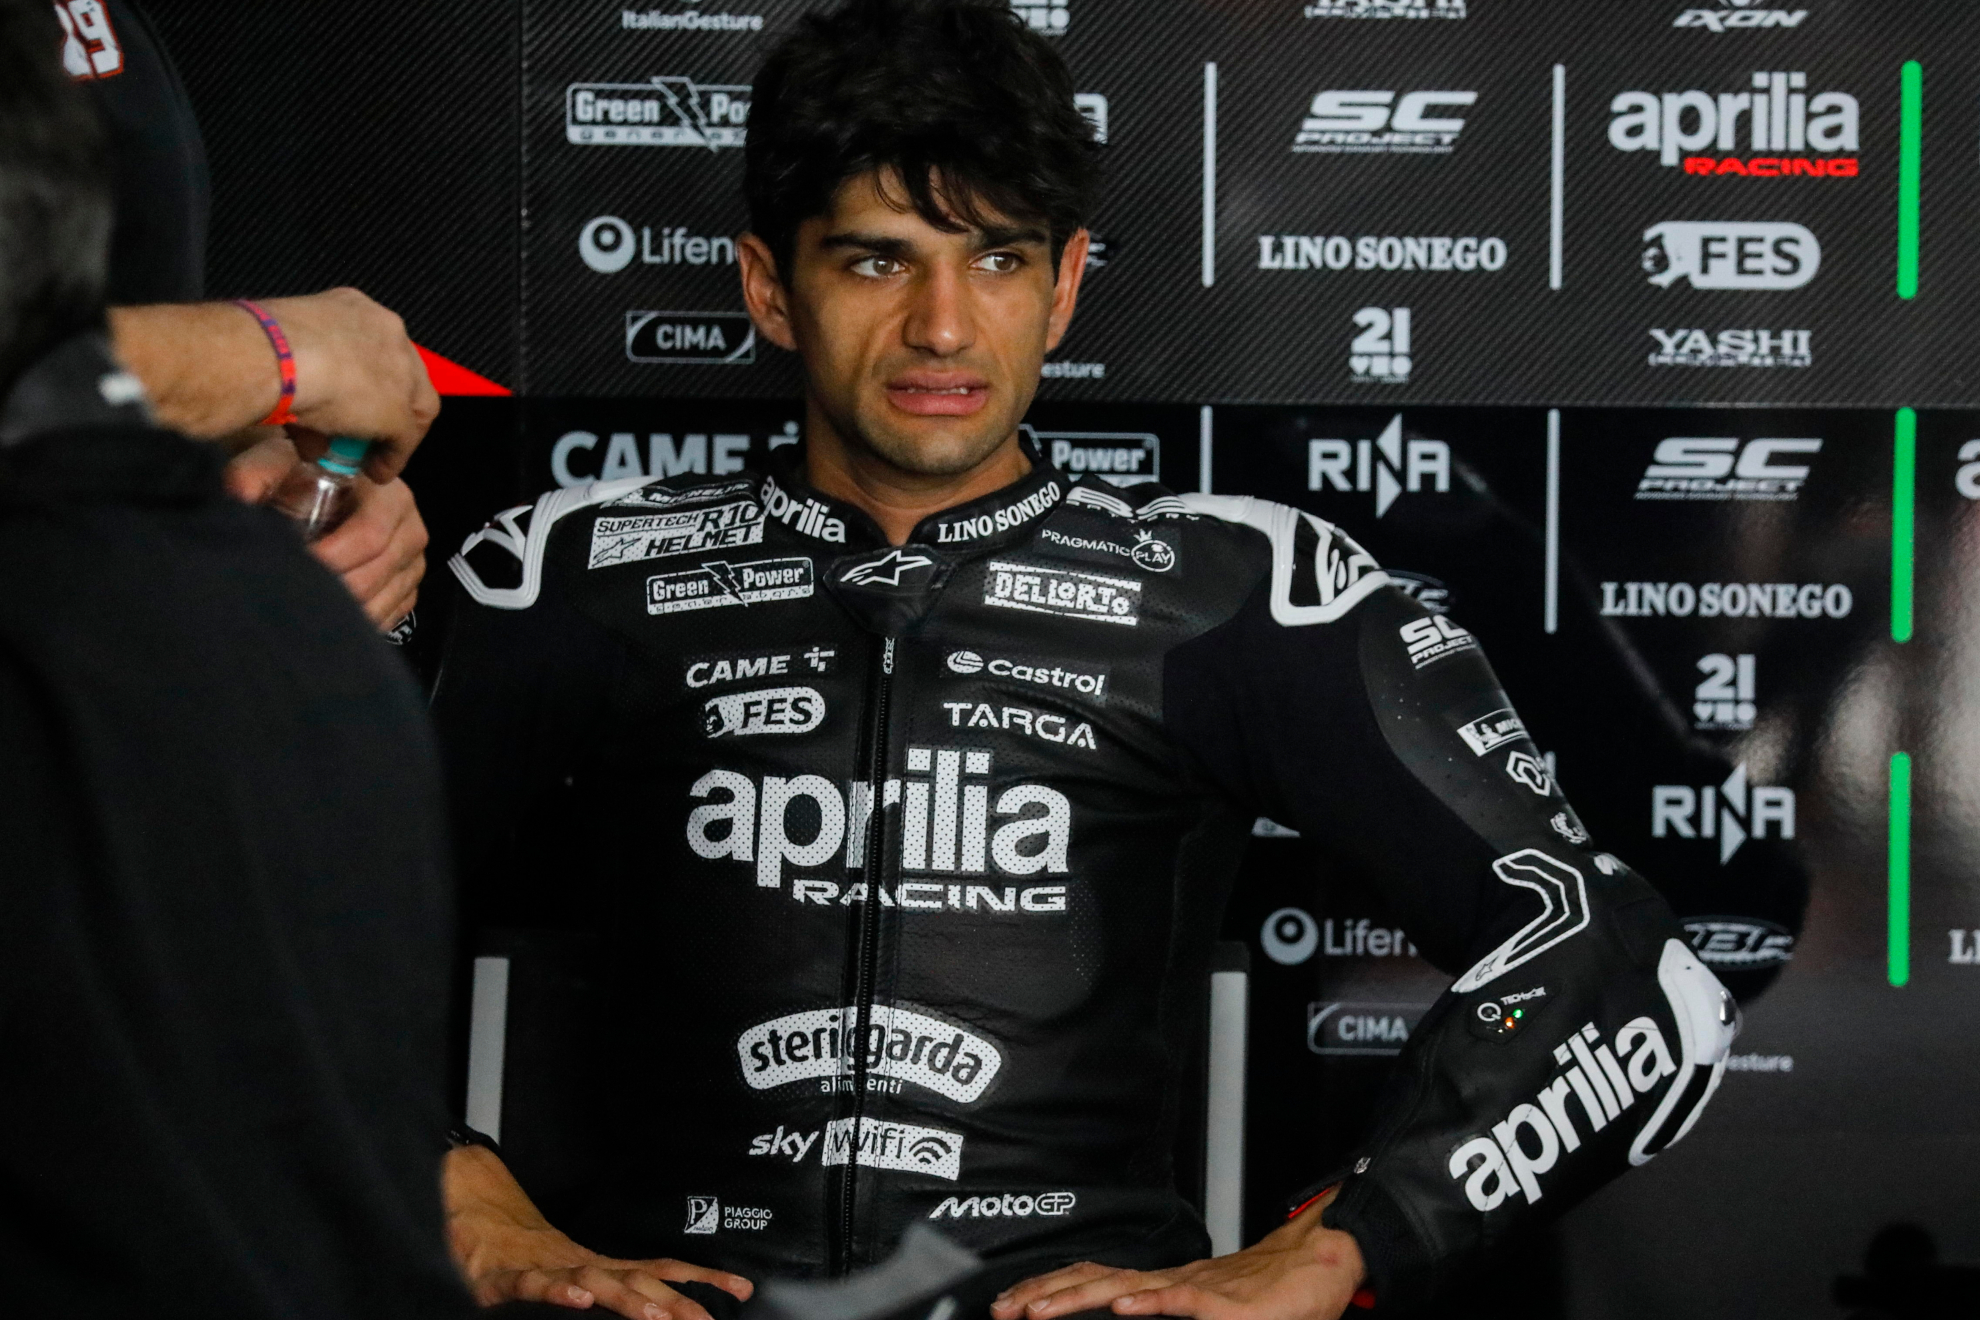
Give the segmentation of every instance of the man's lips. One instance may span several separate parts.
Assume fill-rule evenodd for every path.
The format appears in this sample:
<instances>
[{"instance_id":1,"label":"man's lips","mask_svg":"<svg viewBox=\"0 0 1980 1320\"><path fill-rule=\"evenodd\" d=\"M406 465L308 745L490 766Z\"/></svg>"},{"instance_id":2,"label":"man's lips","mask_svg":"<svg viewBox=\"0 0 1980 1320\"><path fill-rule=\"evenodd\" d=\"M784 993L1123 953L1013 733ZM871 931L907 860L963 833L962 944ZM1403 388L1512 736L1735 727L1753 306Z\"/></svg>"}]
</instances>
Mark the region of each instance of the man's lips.
<instances>
[{"instance_id":1,"label":"man's lips","mask_svg":"<svg viewBox=\"0 0 1980 1320\"><path fill-rule=\"evenodd\" d=\"M989 383L976 375L909 372L889 380L886 387L887 393L894 406L907 413L926 416L965 416L979 411L988 399Z\"/></svg>"}]
</instances>

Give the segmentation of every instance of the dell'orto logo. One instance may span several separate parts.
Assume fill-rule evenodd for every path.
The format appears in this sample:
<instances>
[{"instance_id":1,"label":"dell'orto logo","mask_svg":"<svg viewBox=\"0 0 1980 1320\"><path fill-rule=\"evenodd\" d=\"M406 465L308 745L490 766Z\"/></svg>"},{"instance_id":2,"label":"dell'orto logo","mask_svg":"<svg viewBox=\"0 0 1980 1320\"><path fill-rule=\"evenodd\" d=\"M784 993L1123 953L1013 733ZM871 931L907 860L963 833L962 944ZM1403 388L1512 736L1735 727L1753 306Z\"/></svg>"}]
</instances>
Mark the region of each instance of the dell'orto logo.
<instances>
[{"instance_id":1,"label":"dell'orto logo","mask_svg":"<svg viewBox=\"0 0 1980 1320\"><path fill-rule=\"evenodd\" d=\"M1349 362L1352 379L1358 383L1403 384L1408 382L1413 365L1411 310L1407 307L1384 308L1371 306L1359 309L1351 320L1361 331L1351 341Z\"/></svg>"},{"instance_id":2,"label":"dell'orto logo","mask_svg":"<svg viewBox=\"0 0 1980 1320\"><path fill-rule=\"evenodd\" d=\"M1696 666L1704 676L1695 688L1692 708L1695 728L1706 731L1743 731L1753 729L1756 717L1756 655L1715 653L1702 657Z\"/></svg>"},{"instance_id":3,"label":"dell'orto logo","mask_svg":"<svg viewBox=\"0 0 1980 1320\"><path fill-rule=\"evenodd\" d=\"M1800 224L1785 222L1666 221L1652 226L1642 235L1649 246L1643 251L1642 264L1652 284L1665 288L1684 278L1696 289L1771 291L1797 289L1809 283L1820 268L1821 248L1812 232Z\"/></svg>"},{"instance_id":4,"label":"dell'orto logo","mask_svg":"<svg viewBox=\"0 0 1980 1320\"><path fill-rule=\"evenodd\" d=\"M1721 33L1731 30L1745 30L1765 28L1788 29L1798 28L1810 12L1805 9L1776 9L1760 7L1760 0L1718 0L1718 8L1692 8L1683 10L1673 21L1672 26Z\"/></svg>"},{"instance_id":5,"label":"dell'orto logo","mask_svg":"<svg viewBox=\"0 0 1980 1320\"><path fill-rule=\"evenodd\" d=\"M1859 104L1853 95L1833 90L1808 95L1805 71L1754 71L1749 91L1715 93L1698 89L1654 95L1646 91L1625 91L1612 99L1608 137L1612 147L1625 152L1655 152L1663 167L1682 167L1687 176L1770 178L1855 178L1858 172ZM1740 156L1742 145L1755 154Z\"/></svg>"},{"instance_id":6,"label":"dell'orto logo","mask_svg":"<svg viewBox=\"0 0 1980 1320\"><path fill-rule=\"evenodd\" d=\"M746 365L754 363L754 326L745 312L716 312L629 311L625 313L625 352L632 362L663 364Z\"/></svg>"},{"instance_id":7,"label":"dell'orto logo","mask_svg":"<svg viewBox=\"0 0 1980 1320\"><path fill-rule=\"evenodd\" d=\"M1445 441L1402 437L1402 417L1398 412L1374 440L1313 439L1308 442L1308 490L1374 491L1376 517L1381 518L1403 493L1433 492L1446 494L1450 488L1450 449Z\"/></svg>"},{"instance_id":8,"label":"dell'orto logo","mask_svg":"<svg viewBox=\"0 0 1980 1320\"><path fill-rule=\"evenodd\" d=\"M1725 865L1749 839L1766 840L1771 829L1773 837L1791 841L1795 836L1795 793L1790 787L1751 785L1743 762L1718 786L1660 785L1652 787L1652 838L1718 839L1720 864Z\"/></svg>"},{"instance_id":9,"label":"dell'orto logo","mask_svg":"<svg viewBox=\"0 0 1980 1320\"><path fill-rule=\"evenodd\" d=\"M1464 117L1453 112L1474 105L1478 93L1466 90L1414 90L1399 95L1394 91L1325 90L1315 94L1290 149L1297 153L1380 153L1447 154L1452 151L1465 125Z\"/></svg>"},{"instance_id":10,"label":"dell'orto logo","mask_svg":"<svg viewBox=\"0 0 1980 1320\"><path fill-rule=\"evenodd\" d=\"M1782 460L1787 456L1819 454L1823 442L1818 438L1765 438L1743 442L1733 437L1672 437L1660 441L1635 493L1636 500L1733 501L1783 502L1796 500L1811 470L1807 464Z\"/></svg>"},{"instance_id":11,"label":"dell'orto logo","mask_svg":"<svg viewBox=\"0 0 1980 1320\"><path fill-rule=\"evenodd\" d=\"M566 90L566 142L579 145L637 145L703 148L712 151L743 146L751 93L751 86L699 84L683 76L657 75L644 84L571 83Z\"/></svg>"}]
</instances>

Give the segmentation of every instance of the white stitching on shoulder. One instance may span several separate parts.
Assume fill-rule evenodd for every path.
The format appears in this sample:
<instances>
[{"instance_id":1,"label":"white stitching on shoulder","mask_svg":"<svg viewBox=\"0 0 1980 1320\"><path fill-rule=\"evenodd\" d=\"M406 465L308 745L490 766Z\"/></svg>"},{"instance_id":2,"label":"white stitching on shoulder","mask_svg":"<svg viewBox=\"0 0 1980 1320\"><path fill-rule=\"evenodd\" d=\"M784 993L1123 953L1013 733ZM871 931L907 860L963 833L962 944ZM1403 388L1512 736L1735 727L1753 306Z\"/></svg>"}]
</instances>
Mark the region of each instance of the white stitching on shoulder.
<instances>
[{"instance_id":1,"label":"white stitching on shoulder","mask_svg":"<svg viewBox=\"0 0 1980 1320\"><path fill-rule=\"evenodd\" d=\"M1188 493L1175 497L1192 512L1251 527L1266 535L1271 544L1273 559L1271 609L1274 620L1287 627L1338 621L1358 603L1392 581L1369 554L1330 523L1284 505L1247 496ZM1319 605L1292 605L1291 590L1299 566L1294 563L1294 539L1302 519L1318 537L1312 569Z\"/></svg>"}]
</instances>

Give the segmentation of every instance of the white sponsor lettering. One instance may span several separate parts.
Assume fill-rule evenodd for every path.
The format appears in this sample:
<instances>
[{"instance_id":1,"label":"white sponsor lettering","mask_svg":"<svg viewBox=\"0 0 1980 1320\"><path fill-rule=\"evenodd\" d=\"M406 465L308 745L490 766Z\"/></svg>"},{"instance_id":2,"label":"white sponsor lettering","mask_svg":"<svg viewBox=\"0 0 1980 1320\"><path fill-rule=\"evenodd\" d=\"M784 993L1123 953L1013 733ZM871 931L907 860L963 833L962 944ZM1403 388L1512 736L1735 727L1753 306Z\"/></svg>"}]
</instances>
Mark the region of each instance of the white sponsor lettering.
<instances>
[{"instance_id":1,"label":"white sponsor lettering","mask_svg":"<svg viewBox=\"0 0 1980 1320\"><path fill-rule=\"evenodd\" d=\"M1025 1218L1033 1216L1057 1217L1070 1213L1077 1201L1077 1195L1069 1190L1036 1194L1008 1193L966 1197L948 1196L929 1213L928 1219L997 1218Z\"/></svg>"},{"instance_id":2,"label":"white sponsor lettering","mask_svg":"<svg viewBox=\"0 0 1980 1320\"><path fill-rule=\"evenodd\" d=\"M752 1140L748 1155L754 1157L770 1156L788 1158L794 1163L801 1163L820 1135L815 1131L808 1134L793 1130L787 1134L780 1123L773 1133L759 1135Z\"/></svg>"},{"instance_id":3,"label":"white sponsor lettering","mask_svg":"<svg viewBox=\"0 0 1980 1320\"><path fill-rule=\"evenodd\" d=\"M1314 1054L1325 1056L1355 1055L1389 1057L1399 1054L1421 1016L1429 1009L1429 1004L1334 1001L1307 1004L1307 1048Z\"/></svg>"},{"instance_id":4,"label":"white sponsor lettering","mask_svg":"<svg viewBox=\"0 0 1980 1320\"><path fill-rule=\"evenodd\" d=\"M1476 648L1477 642L1475 636L1449 619L1448 615L1435 615L1411 621L1401 626L1399 633L1414 668L1420 670L1437 661L1457 653Z\"/></svg>"},{"instance_id":5,"label":"white sponsor lettering","mask_svg":"<svg viewBox=\"0 0 1980 1320\"><path fill-rule=\"evenodd\" d=\"M1327 957L1418 957L1418 951L1401 928L1383 926L1366 917L1357 919L1327 917L1321 924L1321 954Z\"/></svg>"},{"instance_id":6,"label":"white sponsor lettering","mask_svg":"<svg viewBox=\"0 0 1980 1320\"><path fill-rule=\"evenodd\" d=\"M1063 715L1010 706L993 707L989 703L964 702L941 702L949 714L952 728L986 729L1020 733L1044 741L1098 750L1091 724L1084 722L1073 724Z\"/></svg>"},{"instance_id":7,"label":"white sponsor lettering","mask_svg":"<svg viewBox=\"0 0 1980 1320\"><path fill-rule=\"evenodd\" d=\"M811 687L784 687L713 697L704 704L703 729L708 738L765 734L801 734L817 729L827 711L823 695Z\"/></svg>"},{"instance_id":8,"label":"white sponsor lettering","mask_svg":"<svg viewBox=\"0 0 1980 1320\"><path fill-rule=\"evenodd\" d=\"M578 145L640 145L703 148L712 151L743 146L751 94L750 85L698 84L684 76L656 75L644 84L572 83L566 92L566 141Z\"/></svg>"},{"instance_id":9,"label":"white sponsor lettering","mask_svg":"<svg viewBox=\"0 0 1980 1320\"><path fill-rule=\"evenodd\" d=\"M1637 500L1729 500L1790 501L1796 499L1811 470L1807 464L1780 461L1783 455L1817 454L1823 442L1816 438L1767 438L1743 442L1733 437L1672 437L1661 440L1637 487Z\"/></svg>"},{"instance_id":10,"label":"white sponsor lettering","mask_svg":"<svg viewBox=\"0 0 1980 1320\"><path fill-rule=\"evenodd\" d=\"M1258 270L1355 270L1493 272L1503 269L1509 254L1504 240L1498 237L1440 236L1258 234Z\"/></svg>"},{"instance_id":11,"label":"white sponsor lettering","mask_svg":"<svg viewBox=\"0 0 1980 1320\"><path fill-rule=\"evenodd\" d=\"M1309 19L1463 19L1466 15L1467 0L1310 0L1302 9L1303 16Z\"/></svg>"},{"instance_id":12,"label":"white sponsor lettering","mask_svg":"<svg viewBox=\"0 0 1980 1320\"><path fill-rule=\"evenodd\" d=\"M1803 22L1809 11L1805 9L1787 10L1746 7L1738 0L1721 0L1721 5L1734 6L1727 10L1693 8L1682 11L1673 22L1674 27L1700 29L1716 33L1761 28L1796 28Z\"/></svg>"},{"instance_id":13,"label":"white sponsor lettering","mask_svg":"<svg viewBox=\"0 0 1980 1320\"><path fill-rule=\"evenodd\" d=\"M857 1162L858 1166L931 1175L953 1181L959 1177L964 1140L963 1134L869 1117L833 1120L827 1124L821 1161L826 1167Z\"/></svg>"},{"instance_id":14,"label":"white sponsor lettering","mask_svg":"<svg viewBox=\"0 0 1980 1320\"><path fill-rule=\"evenodd\" d=\"M991 560L987 566L983 604L993 606L1129 626L1137 625L1142 582L1044 566Z\"/></svg>"},{"instance_id":15,"label":"white sponsor lettering","mask_svg":"<svg viewBox=\"0 0 1980 1320\"><path fill-rule=\"evenodd\" d=\"M813 594L812 561L804 557L743 562L709 561L697 569L648 577L646 587L647 613L660 614L809 597Z\"/></svg>"},{"instance_id":16,"label":"white sponsor lettering","mask_svg":"<svg viewBox=\"0 0 1980 1320\"><path fill-rule=\"evenodd\" d=\"M1011 10L1032 29L1046 36L1063 36L1068 29L1070 17L1070 0L1011 0Z\"/></svg>"},{"instance_id":17,"label":"white sponsor lettering","mask_svg":"<svg viewBox=\"0 0 1980 1320\"><path fill-rule=\"evenodd\" d=\"M696 659L689 662L684 669L684 683L691 689L705 687L720 683L784 676L794 671L801 660L807 673L828 674L837 652L833 649L813 646L802 652L770 652Z\"/></svg>"},{"instance_id":18,"label":"white sponsor lettering","mask_svg":"<svg viewBox=\"0 0 1980 1320\"><path fill-rule=\"evenodd\" d=\"M1655 152L1663 167L1683 166L1687 175L1734 175L1765 177L1856 177L1857 161L1852 157L1822 161L1766 155L1744 159L1730 154L1721 159L1698 152L1734 153L1741 149L1740 120L1748 122L1747 146L1755 153L1856 153L1859 141L1859 105L1853 94L1831 91L1808 96L1805 71L1755 71L1748 91L1715 93L1698 89L1654 95L1645 91L1626 91L1612 98L1608 138L1613 148L1627 152Z\"/></svg>"},{"instance_id":19,"label":"white sponsor lettering","mask_svg":"<svg viewBox=\"0 0 1980 1320\"><path fill-rule=\"evenodd\" d=\"M1414 365L1411 309L1407 307L1386 308L1372 306L1359 309L1351 320L1361 331L1351 340L1349 362L1352 380L1363 383L1405 384Z\"/></svg>"},{"instance_id":20,"label":"white sponsor lettering","mask_svg":"<svg viewBox=\"0 0 1980 1320\"><path fill-rule=\"evenodd\" d=\"M1687 918L1682 924L1689 938L1693 953L1707 966L1746 969L1777 966L1791 960L1794 941L1793 933L1775 923L1755 918Z\"/></svg>"},{"instance_id":21,"label":"white sponsor lettering","mask_svg":"<svg viewBox=\"0 0 1980 1320\"><path fill-rule=\"evenodd\" d=\"M1108 672L1075 671L1058 666L994 656L987 659L975 651L959 650L949 654L945 663L952 672L963 675L972 675L986 671L994 676L1049 688L1069 690L1105 702Z\"/></svg>"},{"instance_id":22,"label":"white sponsor lettering","mask_svg":"<svg viewBox=\"0 0 1980 1320\"><path fill-rule=\"evenodd\" d=\"M802 534L833 543L844 544L846 540L846 527L843 520L830 514L827 506L815 497L797 498L784 491L774 478L766 478L763 484L762 497L769 515Z\"/></svg>"},{"instance_id":23,"label":"white sponsor lettering","mask_svg":"<svg viewBox=\"0 0 1980 1320\"><path fill-rule=\"evenodd\" d=\"M971 1104L981 1098L1002 1067L1002 1052L987 1038L943 1020L904 1007L875 1004L870 1007L863 1050L854 1027L858 1013L850 1007L813 1010L780 1017L749 1028L737 1039L737 1052L747 1085L760 1090L803 1080L854 1076L858 1057L863 1054L868 1072L924 1088L958 1103Z\"/></svg>"},{"instance_id":24,"label":"white sponsor lettering","mask_svg":"<svg viewBox=\"0 0 1980 1320\"><path fill-rule=\"evenodd\" d=\"M945 544L981 539L1025 524L1056 505L1062 497L1064 490L1056 483L1048 483L1025 497L992 511L941 522L936 525L938 543Z\"/></svg>"},{"instance_id":25,"label":"white sponsor lettering","mask_svg":"<svg viewBox=\"0 0 1980 1320\"><path fill-rule=\"evenodd\" d=\"M1798 223L1754 221L1665 221L1645 229L1642 264L1652 284L1666 288L1683 278L1695 289L1718 290L1777 291L1800 288L1810 282L1821 266L1821 248L1813 233Z\"/></svg>"},{"instance_id":26,"label":"white sponsor lettering","mask_svg":"<svg viewBox=\"0 0 1980 1320\"><path fill-rule=\"evenodd\" d=\"M642 12L627 9L620 12L621 29L632 31L759 32L763 27L763 16L758 14L702 13L693 8L681 13L668 13L655 9Z\"/></svg>"},{"instance_id":27,"label":"white sponsor lettering","mask_svg":"<svg viewBox=\"0 0 1980 1320\"><path fill-rule=\"evenodd\" d=\"M1508 742L1526 736L1527 730L1518 715L1509 707L1502 707L1460 726L1457 731L1462 739L1476 756L1482 756Z\"/></svg>"},{"instance_id":28,"label":"white sponsor lettering","mask_svg":"<svg viewBox=\"0 0 1980 1320\"><path fill-rule=\"evenodd\" d=\"M1034 438L1046 452L1053 465L1062 471L1078 474L1092 474L1113 485L1126 486L1159 479L1159 438L1151 433L1033 432Z\"/></svg>"},{"instance_id":29,"label":"white sponsor lettering","mask_svg":"<svg viewBox=\"0 0 1980 1320\"><path fill-rule=\"evenodd\" d=\"M674 555L737 547L760 543L764 528L764 507L748 499L714 506L635 516L599 517L593 524L587 568L592 569Z\"/></svg>"},{"instance_id":30,"label":"white sponsor lettering","mask_svg":"<svg viewBox=\"0 0 1980 1320\"><path fill-rule=\"evenodd\" d=\"M1103 537L1093 537L1064 533L1047 526L1038 533L1041 544L1073 550L1081 550L1128 559L1137 566L1153 572L1168 572L1177 561L1176 552L1168 542L1158 539L1151 531L1137 530L1135 541L1131 544Z\"/></svg>"},{"instance_id":31,"label":"white sponsor lettering","mask_svg":"<svg viewBox=\"0 0 1980 1320\"><path fill-rule=\"evenodd\" d=\"M1478 98L1475 91L1417 90L1403 93L1381 90L1326 90L1315 94L1293 142L1292 151L1303 153L1379 153L1446 154L1452 151L1464 127L1465 118L1452 112L1472 106Z\"/></svg>"},{"instance_id":32,"label":"white sponsor lettering","mask_svg":"<svg viewBox=\"0 0 1980 1320\"><path fill-rule=\"evenodd\" d=\"M1698 617L1847 618L1853 606L1853 593L1847 584L1741 583L1629 582L1606 581L1601 584L1603 617Z\"/></svg>"},{"instance_id":33,"label":"white sponsor lettering","mask_svg":"<svg viewBox=\"0 0 1980 1320\"><path fill-rule=\"evenodd\" d=\"M1812 331L1804 329L1773 330L1763 329L1726 329L1713 334L1699 328L1681 328L1674 330L1652 329L1648 332L1658 346L1646 359L1649 366L1710 367L1806 367L1812 365Z\"/></svg>"},{"instance_id":34,"label":"white sponsor lettering","mask_svg":"<svg viewBox=\"0 0 1980 1320\"><path fill-rule=\"evenodd\" d=\"M1653 838L1718 839L1721 865L1728 863L1748 839L1765 840L1771 827L1779 839L1792 840L1796 831L1796 796L1790 787L1749 785L1746 767L1743 762L1718 786L1658 785L1651 789L1651 833Z\"/></svg>"},{"instance_id":35,"label":"white sponsor lettering","mask_svg":"<svg viewBox=\"0 0 1980 1320\"><path fill-rule=\"evenodd\" d=\"M1397 413L1374 440L1314 439L1308 441L1308 490L1374 491L1376 518L1382 518L1400 495L1428 490L1446 494L1450 488L1451 454L1445 441L1402 437L1402 415Z\"/></svg>"},{"instance_id":36,"label":"white sponsor lettering","mask_svg":"<svg viewBox=\"0 0 1980 1320\"><path fill-rule=\"evenodd\" d=\"M1752 654L1733 655L1716 653L1701 658L1696 665L1705 676L1695 689L1693 702L1694 726L1701 730L1748 730L1753 727L1757 714L1756 656Z\"/></svg>"}]
</instances>

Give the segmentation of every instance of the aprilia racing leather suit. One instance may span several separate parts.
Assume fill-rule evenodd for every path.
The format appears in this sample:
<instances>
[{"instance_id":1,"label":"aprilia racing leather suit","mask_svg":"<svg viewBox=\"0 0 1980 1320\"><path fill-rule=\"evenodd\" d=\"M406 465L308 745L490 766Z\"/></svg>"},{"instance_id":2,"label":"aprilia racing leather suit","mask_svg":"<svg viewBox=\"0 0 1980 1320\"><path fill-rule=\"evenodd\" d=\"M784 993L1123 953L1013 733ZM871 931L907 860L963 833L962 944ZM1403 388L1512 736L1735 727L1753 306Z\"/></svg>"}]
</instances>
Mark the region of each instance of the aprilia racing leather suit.
<instances>
[{"instance_id":1,"label":"aprilia racing leather suit","mask_svg":"<svg viewBox=\"0 0 1980 1320\"><path fill-rule=\"evenodd\" d=\"M1356 1234L1384 1308L1421 1300L1448 1269L1536 1214L1549 1214L1684 1134L1715 1087L1736 1025L1730 999L1688 950L1666 905L1638 875L1590 845L1468 631L1414 603L1338 528L1261 500L1079 484L1030 451L1032 473L998 493L929 517L897 548L859 511L807 488L795 446L766 474L617 481L550 493L471 536L452 566L467 591L434 699L459 798L469 894L506 884L512 923L592 884L633 1029L610 1050L651 1079L615 1078L617 1057L593 1065L600 1087L633 1086L619 1179L562 1228L620 1256L674 1256L763 1278L841 1272L885 1257L911 1222L928 1220L987 1257L1164 1267L1208 1254L1202 1223L1175 1191L1171 1160L1180 1077L1223 904L1252 820L1263 815L1318 838L1376 875L1423 955L1460 977L1410 1037L1378 1127L1332 1180L1346 1183L1326 1222ZM573 811L565 874L500 875L520 829L560 790Z\"/></svg>"}]
</instances>

